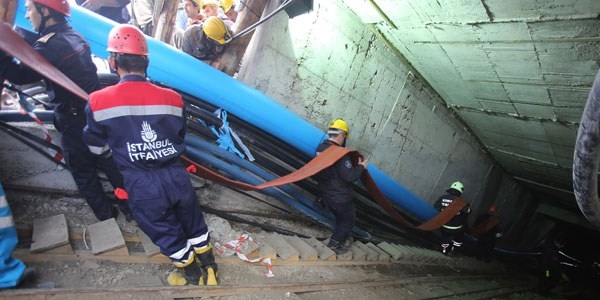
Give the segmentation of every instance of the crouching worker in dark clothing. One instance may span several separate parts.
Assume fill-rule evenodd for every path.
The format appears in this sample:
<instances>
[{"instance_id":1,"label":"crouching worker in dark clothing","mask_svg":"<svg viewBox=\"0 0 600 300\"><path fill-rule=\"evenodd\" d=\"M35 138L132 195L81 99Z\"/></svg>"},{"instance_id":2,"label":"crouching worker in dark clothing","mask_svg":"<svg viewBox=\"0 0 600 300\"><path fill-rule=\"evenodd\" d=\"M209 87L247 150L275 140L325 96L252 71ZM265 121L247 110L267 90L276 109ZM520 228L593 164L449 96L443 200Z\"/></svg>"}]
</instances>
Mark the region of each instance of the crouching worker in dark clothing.
<instances>
[{"instance_id":1,"label":"crouching worker in dark clothing","mask_svg":"<svg viewBox=\"0 0 600 300\"><path fill-rule=\"evenodd\" d=\"M479 216L476 220L473 230L477 229L479 231L475 234L477 238L476 259L491 263L496 243L496 239L503 236L501 220L496 216L498 208L493 203L489 208L487 212Z\"/></svg>"},{"instance_id":2,"label":"crouching worker in dark clothing","mask_svg":"<svg viewBox=\"0 0 600 300\"><path fill-rule=\"evenodd\" d=\"M541 259L542 269L540 273L540 281L538 287L538 293L543 296L548 296L553 288L559 285L562 276L561 261L559 250L564 246L556 240L549 239L544 242L541 255Z\"/></svg>"},{"instance_id":3,"label":"crouching worker in dark clothing","mask_svg":"<svg viewBox=\"0 0 600 300\"><path fill-rule=\"evenodd\" d=\"M86 110L88 124L84 130L84 138L92 151L99 154L111 151L116 162L124 177L125 187L129 194L129 202L132 213L139 226L160 249L162 253L172 260L177 269L167 277L168 285L217 285L217 266L210 241L209 232L189 176L179 159L186 149L184 138L186 131L185 107L181 96L172 90L159 87L147 81L145 75L149 63L147 42L142 32L132 25L119 24L113 28L108 36L109 65L120 77L119 83L91 94Z\"/></svg>"},{"instance_id":4,"label":"crouching worker in dark clothing","mask_svg":"<svg viewBox=\"0 0 600 300\"><path fill-rule=\"evenodd\" d=\"M318 187L319 195L335 216L335 228L327 246L331 249L338 255L344 254L348 252L351 241L351 232L355 222L355 208L353 202L354 194L353 187L353 183L360 178L367 167L367 162L361 155L358 159L357 164L354 164L350 155L346 155L328 168L321 171L315 177L318 182ZM316 153L317 155L332 146L338 146L345 147L349 132L347 123L341 119L336 119L330 125L327 131L328 139L318 146Z\"/></svg>"}]
</instances>

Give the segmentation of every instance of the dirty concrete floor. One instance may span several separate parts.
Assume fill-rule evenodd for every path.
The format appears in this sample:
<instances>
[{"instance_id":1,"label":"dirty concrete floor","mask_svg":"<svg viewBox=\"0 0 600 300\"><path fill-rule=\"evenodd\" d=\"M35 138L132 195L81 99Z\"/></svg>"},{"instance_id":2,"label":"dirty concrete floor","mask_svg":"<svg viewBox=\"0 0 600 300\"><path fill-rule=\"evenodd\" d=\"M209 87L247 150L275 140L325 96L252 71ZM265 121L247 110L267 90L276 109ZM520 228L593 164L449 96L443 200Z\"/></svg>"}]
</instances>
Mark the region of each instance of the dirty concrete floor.
<instances>
[{"instance_id":1,"label":"dirty concrete floor","mask_svg":"<svg viewBox=\"0 0 600 300\"><path fill-rule=\"evenodd\" d=\"M0 130L0 182L6 186L6 195L13 212L15 222L18 227L30 227L35 219L61 214L65 214L69 228L81 230L97 221L83 199L78 195L70 174L65 170L59 170L54 163ZM431 266L406 263L400 264L344 266L289 265L273 267L274 278L265 277L265 265L253 265L232 259L232 253L224 253L219 259L221 284L230 286L292 282L327 282L372 280L412 274L453 273L457 269L444 266ZM70 261L46 261L27 264L36 269L37 279L27 287L32 288L56 287L64 288L165 286L165 277L174 267L168 263L146 264L117 263L104 260L74 260ZM243 196L219 185L196 177L193 182L197 189L201 205L225 211L246 212L239 215L262 224L266 224L322 239L327 238L331 231L318 225L285 217L271 218L282 214L282 210L291 210L281 203L257 193L252 197ZM434 296L429 292L412 289L396 288L385 293L376 289L353 289L313 294L307 293L296 299L419 299ZM227 220L211 214L204 213L215 245L226 243L246 233L251 236L263 232L261 228ZM116 220L123 233L134 234L139 230L134 222L127 222L121 214ZM32 192L10 187L39 187L65 192ZM39 128L33 123L22 123L18 127L39 135ZM260 299L290 299L289 294L261 294ZM514 295L507 299L537 299L535 294L525 295ZM217 299L259 299L250 296L222 297ZM253 216L247 212L261 212L272 216ZM19 246L26 250L27 238ZM74 248L86 249L80 242ZM58 137L50 125L52 136ZM497 263L496 268L507 268Z\"/></svg>"}]
</instances>

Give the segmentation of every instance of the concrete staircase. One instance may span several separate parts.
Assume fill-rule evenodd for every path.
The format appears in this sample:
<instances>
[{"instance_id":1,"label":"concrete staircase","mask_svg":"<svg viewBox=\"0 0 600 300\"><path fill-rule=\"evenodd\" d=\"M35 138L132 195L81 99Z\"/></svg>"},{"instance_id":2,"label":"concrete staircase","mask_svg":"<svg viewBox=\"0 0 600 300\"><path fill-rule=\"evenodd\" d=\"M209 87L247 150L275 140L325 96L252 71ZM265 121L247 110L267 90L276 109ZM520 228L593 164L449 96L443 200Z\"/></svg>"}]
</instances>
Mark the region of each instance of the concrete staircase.
<instances>
[{"instance_id":1,"label":"concrete staircase","mask_svg":"<svg viewBox=\"0 0 600 300\"><path fill-rule=\"evenodd\" d=\"M303 238L296 236L289 236L276 233L263 233L252 236L248 236L244 241L231 246L235 248L235 252L225 253L219 250L226 246L216 242L214 244L217 256L223 258L229 255L245 256L248 260L266 258L288 262L311 261L340 261L373 263L392 262L402 262L424 264L447 264L457 259L443 255L439 251L413 246L383 242L377 243L369 242L353 241L348 253L341 255L337 255L330 249L326 245L328 241L320 241L314 238ZM30 253L51 253L74 254L73 249L69 240L69 233L64 215L58 215L34 221L32 241ZM119 227L114 219L110 219L87 226L88 234L83 236L84 240L89 237L92 255L129 255L127 244ZM140 229L138 235L146 257L162 256L159 250Z\"/></svg>"}]
</instances>

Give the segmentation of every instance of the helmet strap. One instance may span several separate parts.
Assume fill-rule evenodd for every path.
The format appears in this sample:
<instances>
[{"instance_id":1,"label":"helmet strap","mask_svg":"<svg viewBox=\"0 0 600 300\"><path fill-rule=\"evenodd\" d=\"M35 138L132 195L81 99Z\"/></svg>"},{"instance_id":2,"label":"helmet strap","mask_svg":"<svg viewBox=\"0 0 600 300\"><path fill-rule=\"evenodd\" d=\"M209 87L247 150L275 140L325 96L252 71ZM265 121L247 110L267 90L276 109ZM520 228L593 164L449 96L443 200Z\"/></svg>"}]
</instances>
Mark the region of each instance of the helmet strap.
<instances>
[{"instance_id":1,"label":"helmet strap","mask_svg":"<svg viewBox=\"0 0 600 300\"><path fill-rule=\"evenodd\" d=\"M118 54L116 53L110 53L110 57L111 57L113 62L114 68L111 65L109 61L109 66L110 72L114 74L118 74L117 69L118 71Z\"/></svg>"},{"instance_id":2,"label":"helmet strap","mask_svg":"<svg viewBox=\"0 0 600 300\"><path fill-rule=\"evenodd\" d=\"M46 26L46 22L50 19L50 14L49 16L45 16L43 13L42 9L46 7L38 3L35 3L34 1L34 6L35 6L38 13L40 14L41 18L40 24L38 30L37 28L38 35L41 35L44 30L45 30Z\"/></svg>"}]
</instances>

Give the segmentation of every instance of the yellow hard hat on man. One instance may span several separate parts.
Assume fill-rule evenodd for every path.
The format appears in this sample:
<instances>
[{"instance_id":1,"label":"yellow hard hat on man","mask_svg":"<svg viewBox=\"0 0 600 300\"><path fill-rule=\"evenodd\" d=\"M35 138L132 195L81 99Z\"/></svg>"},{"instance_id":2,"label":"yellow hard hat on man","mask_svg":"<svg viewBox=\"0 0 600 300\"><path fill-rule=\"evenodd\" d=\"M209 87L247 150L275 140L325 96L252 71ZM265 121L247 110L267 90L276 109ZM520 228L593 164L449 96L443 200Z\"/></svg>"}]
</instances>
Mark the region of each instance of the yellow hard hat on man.
<instances>
[{"instance_id":1,"label":"yellow hard hat on man","mask_svg":"<svg viewBox=\"0 0 600 300\"><path fill-rule=\"evenodd\" d=\"M223 45L231 38L231 34L228 28L220 18L213 16L206 18L203 24L203 31L207 37L221 45Z\"/></svg>"},{"instance_id":2,"label":"yellow hard hat on man","mask_svg":"<svg viewBox=\"0 0 600 300\"><path fill-rule=\"evenodd\" d=\"M342 118L337 118L331 122L328 128L328 134L339 134L339 131L343 131L346 135L346 138L350 137L349 136L349 129L348 125L345 120L341 119Z\"/></svg>"},{"instance_id":3,"label":"yellow hard hat on man","mask_svg":"<svg viewBox=\"0 0 600 300\"><path fill-rule=\"evenodd\" d=\"M220 5L223 9L223 12L226 13L235 5L235 1L233 0L222 0L220 1Z\"/></svg>"}]
</instances>

